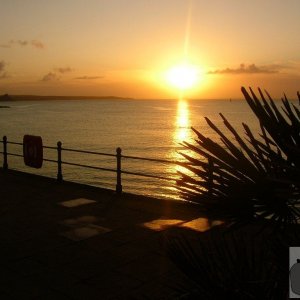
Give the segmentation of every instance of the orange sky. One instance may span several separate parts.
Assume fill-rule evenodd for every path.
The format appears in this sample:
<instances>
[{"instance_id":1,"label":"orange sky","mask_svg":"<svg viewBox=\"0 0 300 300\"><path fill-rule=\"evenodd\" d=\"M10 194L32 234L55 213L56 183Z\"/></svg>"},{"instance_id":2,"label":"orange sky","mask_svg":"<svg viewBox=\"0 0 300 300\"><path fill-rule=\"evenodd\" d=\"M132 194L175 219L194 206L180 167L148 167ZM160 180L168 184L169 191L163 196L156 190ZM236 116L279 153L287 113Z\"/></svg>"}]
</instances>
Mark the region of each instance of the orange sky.
<instances>
[{"instance_id":1,"label":"orange sky","mask_svg":"<svg viewBox=\"0 0 300 300\"><path fill-rule=\"evenodd\" d=\"M299 15L300 1L296 0L283 1L275 0L258 1L222 0L201 1L163 0L159 1L153 0L52 0L2 0L1 4L0 19L1 30L0 37L0 94L81 95L110 95L139 98L175 98L181 93L164 79L166 71L184 61L188 62L197 68L201 74L201 78L193 88L185 91L185 96L195 98L241 98L240 85L266 88L275 97L280 97L284 91L292 98L300 88L300 41L299 36L300 20Z\"/></svg>"}]
</instances>

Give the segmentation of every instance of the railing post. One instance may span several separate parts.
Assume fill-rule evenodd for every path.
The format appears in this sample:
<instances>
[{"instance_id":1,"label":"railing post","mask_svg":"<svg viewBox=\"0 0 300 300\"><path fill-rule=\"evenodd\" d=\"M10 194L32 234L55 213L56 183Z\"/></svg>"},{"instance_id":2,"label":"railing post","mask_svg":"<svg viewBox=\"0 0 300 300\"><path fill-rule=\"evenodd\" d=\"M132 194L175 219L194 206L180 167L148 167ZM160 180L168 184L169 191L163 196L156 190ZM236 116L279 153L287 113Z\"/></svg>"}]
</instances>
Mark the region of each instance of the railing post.
<instances>
[{"instance_id":1,"label":"railing post","mask_svg":"<svg viewBox=\"0 0 300 300\"><path fill-rule=\"evenodd\" d=\"M61 156L62 148L62 144L59 140L57 143L57 161L58 167L57 176L57 180L58 182L62 182L63 178L62 173L62 163Z\"/></svg>"},{"instance_id":2,"label":"railing post","mask_svg":"<svg viewBox=\"0 0 300 300\"><path fill-rule=\"evenodd\" d=\"M5 136L3 136L3 169L6 170L8 169L7 156L7 137Z\"/></svg>"},{"instance_id":3,"label":"railing post","mask_svg":"<svg viewBox=\"0 0 300 300\"><path fill-rule=\"evenodd\" d=\"M118 147L116 150L117 166L117 177L116 192L117 194L121 194L122 192L121 175L121 156L122 158L121 152L122 152L121 148Z\"/></svg>"}]
</instances>

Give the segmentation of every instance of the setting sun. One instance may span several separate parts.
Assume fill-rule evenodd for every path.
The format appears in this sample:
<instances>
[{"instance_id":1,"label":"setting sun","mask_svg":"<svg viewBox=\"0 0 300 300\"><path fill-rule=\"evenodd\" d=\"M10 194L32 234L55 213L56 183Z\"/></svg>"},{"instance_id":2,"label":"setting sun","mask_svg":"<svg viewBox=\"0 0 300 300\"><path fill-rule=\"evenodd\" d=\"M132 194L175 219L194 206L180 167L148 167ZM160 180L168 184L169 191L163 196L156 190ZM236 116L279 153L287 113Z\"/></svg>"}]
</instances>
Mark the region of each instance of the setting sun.
<instances>
[{"instance_id":1,"label":"setting sun","mask_svg":"<svg viewBox=\"0 0 300 300\"><path fill-rule=\"evenodd\" d=\"M200 78L200 74L199 70L195 67L190 65L183 64L174 67L168 70L166 74L166 79L168 83L174 87L181 89L187 89L191 88L197 84Z\"/></svg>"}]
</instances>

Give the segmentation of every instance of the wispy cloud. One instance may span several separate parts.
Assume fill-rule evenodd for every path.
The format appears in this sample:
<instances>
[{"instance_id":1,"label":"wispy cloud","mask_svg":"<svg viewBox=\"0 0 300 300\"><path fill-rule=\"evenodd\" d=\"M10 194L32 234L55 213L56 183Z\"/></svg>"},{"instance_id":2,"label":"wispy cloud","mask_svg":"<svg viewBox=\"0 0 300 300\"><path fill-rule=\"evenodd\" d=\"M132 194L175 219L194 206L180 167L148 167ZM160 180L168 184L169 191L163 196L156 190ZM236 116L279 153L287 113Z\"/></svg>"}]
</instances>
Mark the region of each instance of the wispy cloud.
<instances>
[{"instance_id":1,"label":"wispy cloud","mask_svg":"<svg viewBox=\"0 0 300 300\"><path fill-rule=\"evenodd\" d=\"M17 44L21 46L27 46L29 42L26 40L16 40L18 41L11 40L11 44Z\"/></svg>"},{"instance_id":2,"label":"wispy cloud","mask_svg":"<svg viewBox=\"0 0 300 300\"><path fill-rule=\"evenodd\" d=\"M32 46L34 48L39 49L43 49L45 48L45 44L38 40L10 40L10 41L4 44L0 44L0 47L3 48L10 48L16 45L19 46L24 47L28 46Z\"/></svg>"},{"instance_id":3,"label":"wispy cloud","mask_svg":"<svg viewBox=\"0 0 300 300\"><path fill-rule=\"evenodd\" d=\"M66 73L72 72L73 70L72 68L68 67L57 67L59 68L54 68L54 72L52 71L48 72L45 76L44 74L43 78L40 80L44 82L54 81L58 81L62 78L61 77L60 75L64 75Z\"/></svg>"},{"instance_id":4,"label":"wispy cloud","mask_svg":"<svg viewBox=\"0 0 300 300\"><path fill-rule=\"evenodd\" d=\"M69 67L58 67L60 68L55 68L56 71L62 74L68 73L73 71L74 70Z\"/></svg>"},{"instance_id":5,"label":"wispy cloud","mask_svg":"<svg viewBox=\"0 0 300 300\"><path fill-rule=\"evenodd\" d=\"M0 44L0 48L11 48L11 44Z\"/></svg>"},{"instance_id":6,"label":"wispy cloud","mask_svg":"<svg viewBox=\"0 0 300 300\"><path fill-rule=\"evenodd\" d=\"M45 48L44 42L43 44L41 41L37 40L31 40L31 45L36 48L38 49L42 49Z\"/></svg>"},{"instance_id":7,"label":"wispy cloud","mask_svg":"<svg viewBox=\"0 0 300 300\"><path fill-rule=\"evenodd\" d=\"M79 76L81 77L77 77L73 79L84 80L88 80L101 79L105 77L103 76Z\"/></svg>"},{"instance_id":8,"label":"wispy cloud","mask_svg":"<svg viewBox=\"0 0 300 300\"><path fill-rule=\"evenodd\" d=\"M247 65L243 64L239 64L241 65L237 68L231 68L219 69L207 72L209 73L207 74L270 74L279 73L279 71L285 67L281 65L277 65L275 64L271 65L257 66L254 64Z\"/></svg>"},{"instance_id":9,"label":"wispy cloud","mask_svg":"<svg viewBox=\"0 0 300 300\"><path fill-rule=\"evenodd\" d=\"M40 80L44 82L54 81L58 81L59 79L59 78L56 73L50 72L48 74L44 75L42 79Z\"/></svg>"}]
</instances>

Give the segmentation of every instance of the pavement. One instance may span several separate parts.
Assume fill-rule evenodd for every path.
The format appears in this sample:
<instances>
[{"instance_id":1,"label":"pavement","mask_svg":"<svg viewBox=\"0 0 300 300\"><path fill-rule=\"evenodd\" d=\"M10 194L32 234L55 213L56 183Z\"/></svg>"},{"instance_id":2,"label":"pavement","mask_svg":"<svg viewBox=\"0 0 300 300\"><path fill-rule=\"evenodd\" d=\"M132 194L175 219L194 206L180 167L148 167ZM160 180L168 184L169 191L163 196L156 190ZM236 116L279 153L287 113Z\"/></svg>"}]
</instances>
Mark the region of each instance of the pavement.
<instances>
[{"instance_id":1,"label":"pavement","mask_svg":"<svg viewBox=\"0 0 300 300\"><path fill-rule=\"evenodd\" d=\"M183 299L191 283L177 268L169 258L166 251L168 245L166 237L179 233L202 232L208 229L209 225L206 219L198 217L195 206L177 201L163 200L128 194L117 195L112 191L68 182L58 183L52 179L10 170L6 171L0 170L0 299L156 299Z\"/></svg>"}]
</instances>

